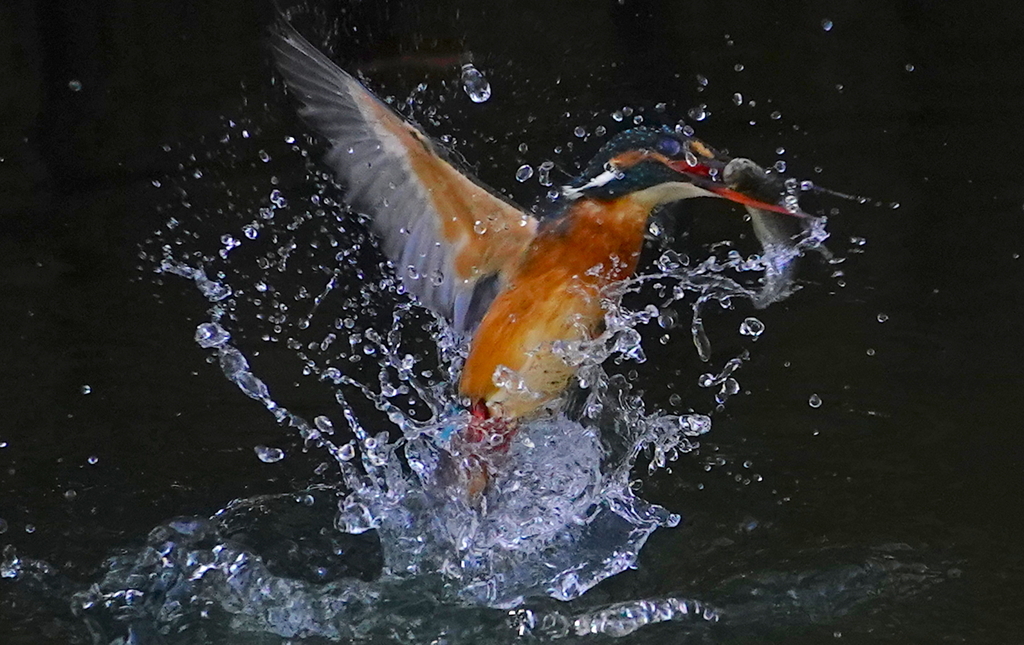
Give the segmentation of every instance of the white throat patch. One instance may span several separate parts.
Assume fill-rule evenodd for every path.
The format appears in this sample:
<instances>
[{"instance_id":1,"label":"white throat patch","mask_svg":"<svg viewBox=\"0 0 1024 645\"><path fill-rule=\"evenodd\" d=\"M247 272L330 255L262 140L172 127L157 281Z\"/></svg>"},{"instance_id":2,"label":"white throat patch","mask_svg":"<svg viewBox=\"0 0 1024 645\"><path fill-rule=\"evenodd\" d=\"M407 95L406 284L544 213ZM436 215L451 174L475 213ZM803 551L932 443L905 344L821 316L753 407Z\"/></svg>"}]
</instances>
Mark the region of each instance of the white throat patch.
<instances>
[{"instance_id":1,"label":"white throat patch","mask_svg":"<svg viewBox=\"0 0 1024 645\"><path fill-rule=\"evenodd\" d=\"M605 186L612 181L623 177L622 172L613 168L607 169L583 185L577 188L566 186L562 186L562 192L564 196L572 200L577 199L583 195L584 191L593 188Z\"/></svg>"}]
</instances>

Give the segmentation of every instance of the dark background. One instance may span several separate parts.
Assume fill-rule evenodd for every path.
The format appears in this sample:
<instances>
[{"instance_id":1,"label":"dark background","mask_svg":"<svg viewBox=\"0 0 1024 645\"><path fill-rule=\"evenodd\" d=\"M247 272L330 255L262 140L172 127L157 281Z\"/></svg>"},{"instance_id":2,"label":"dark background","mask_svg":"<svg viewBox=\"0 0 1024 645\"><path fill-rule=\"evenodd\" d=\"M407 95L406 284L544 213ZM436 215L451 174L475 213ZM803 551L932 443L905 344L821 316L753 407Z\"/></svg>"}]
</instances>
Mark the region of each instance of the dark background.
<instances>
[{"instance_id":1,"label":"dark background","mask_svg":"<svg viewBox=\"0 0 1024 645\"><path fill-rule=\"evenodd\" d=\"M747 394L730 400L700 454L647 481L647 496L685 514L687 527L655 536L639 570L607 584L612 599L674 593L713 599L722 579L782 570L818 572L862 552L925 568L937 580L851 612L815 621L807 637L908 642L1023 642L1024 433L1020 419L1024 250L1021 113L1024 108L1024 6L1019 3L831 2L526 2L491 4L446 2L356 2L326 6L341 28L331 43L340 62L365 69L374 89L402 97L427 80L447 120L431 134L451 133L481 178L529 205L544 193L535 182L515 183L515 168L552 158L569 172L601 143L574 139L574 126L622 128L608 116L615 108L664 104L667 123L705 102L712 115L694 127L710 143L770 164L781 146L791 174L872 199L866 204L837 201L830 246L848 261L835 267L812 261L799 294L757 315L768 326L738 377ZM15 2L0 5L0 518L7 524L0 541L88 582L110 550L135 542L169 516L211 514L235 497L302 488L310 479L310 462L298 456L273 465L256 460L253 445L297 443L210 364L191 336L207 305L189 284L158 285L138 251L182 202L168 195L186 171L219 154L228 119L252 126L253 139L229 144L234 164L213 182L189 184L192 208L216 209L221 188L264 186L268 175L302 179L302 161L282 154L263 165L254 152L305 132L273 77L265 43L273 7L254 2ZM662 349L653 330L638 378L651 406L665 407L674 388L701 412L713 408L709 393L692 385L702 370L684 333ZM456 90L454 69L435 62L469 50L492 81L494 98L475 106ZM320 405L323 393L304 382L287 391L287 404L301 413ZM748 459L765 481L747 487L733 480ZM712 208L698 207L695 227L713 228ZM704 470L710 454L725 457L727 467ZM752 516L765 528L749 533L736 529ZM769 624L751 642L780 636ZM757 106L733 106L735 91ZM825 401L817 410L806 403L813 392Z\"/></svg>"}]
</instances>

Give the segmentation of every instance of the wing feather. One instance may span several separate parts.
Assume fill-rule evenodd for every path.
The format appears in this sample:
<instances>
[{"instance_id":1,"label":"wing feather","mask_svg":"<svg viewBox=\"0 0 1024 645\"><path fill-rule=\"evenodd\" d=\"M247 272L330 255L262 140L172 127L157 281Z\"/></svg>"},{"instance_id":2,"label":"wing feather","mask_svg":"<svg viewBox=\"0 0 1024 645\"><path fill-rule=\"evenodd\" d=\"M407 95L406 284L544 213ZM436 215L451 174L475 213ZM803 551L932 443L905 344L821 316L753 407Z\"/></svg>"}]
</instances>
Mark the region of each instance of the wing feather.
<instances>
[{"instance_id":1,"label":"wing feather","mask_svg":"<svg viewBox=\"0 0 1024 645\"><path fill-rule=\"evenodd\" d=\"M282 18L274 31L272 46L277 64L291 93L302 103L300 114L332 145L325 159L346 187L346 202L353 208L370 216L372 229L380 236L385 254L393 263L408 292L428 307L446 317L462 332L471 332L486 309L478 301L496 291L491 276L501 279L503 271L520 256L536 234L538 221L461 173L438 154L436 146L416 127L402 119L361 84L327 58Z\"/></svg>"}]
</instances>

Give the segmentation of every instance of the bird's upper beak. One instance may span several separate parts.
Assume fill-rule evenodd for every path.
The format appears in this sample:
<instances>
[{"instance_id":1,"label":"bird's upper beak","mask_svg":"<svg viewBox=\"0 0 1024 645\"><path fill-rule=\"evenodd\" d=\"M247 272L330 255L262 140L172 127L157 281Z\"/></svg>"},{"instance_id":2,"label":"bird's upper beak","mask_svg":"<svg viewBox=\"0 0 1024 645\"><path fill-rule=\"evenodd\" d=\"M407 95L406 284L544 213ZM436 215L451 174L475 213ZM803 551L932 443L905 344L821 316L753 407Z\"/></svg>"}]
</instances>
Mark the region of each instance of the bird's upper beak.
<instances>
[{"instance_id":1,"label":"bird's upper beak","mask_svg":"<svg viewBox=\"0 0 1024 645\"><path fill-rule=\"evenodd\" d=\"M797 208L783 203L784 193L782 181L777 175L770 175L762 168L748 159L739 158L728 160L722 157L694 159L691 155L690 159L674 160L668 164L675 171L686 176L691 183L718 196L749 207L797 217L810 217Z\"/></svg>"}]
</instances>

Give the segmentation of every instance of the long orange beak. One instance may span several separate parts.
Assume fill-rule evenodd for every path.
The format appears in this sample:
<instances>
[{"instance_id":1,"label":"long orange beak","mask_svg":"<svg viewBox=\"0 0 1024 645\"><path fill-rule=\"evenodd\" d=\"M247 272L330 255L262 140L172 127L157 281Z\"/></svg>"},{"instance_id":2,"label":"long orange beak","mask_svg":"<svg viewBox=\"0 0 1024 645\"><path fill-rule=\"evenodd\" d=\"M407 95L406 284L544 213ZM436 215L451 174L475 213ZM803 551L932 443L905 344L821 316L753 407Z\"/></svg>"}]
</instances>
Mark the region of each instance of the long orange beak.
<instances>
[{"instance_id":1,"label":"long orange beak","mask_svg":"<svg viewBox=\"0 0 1024 645\"><path fill-rule=\"evenodd\" d=\"M716 176L712 174L710 166L699 162L695 166L685 159L668 163L672 169L689 177L693 184L718 196L740 204L754 208L792 216L799 218L811 217L802 211L789 208L779 203L768 202L758 198L728 187L718 178L721 172Z\"/></svg>"}]
</instances>

